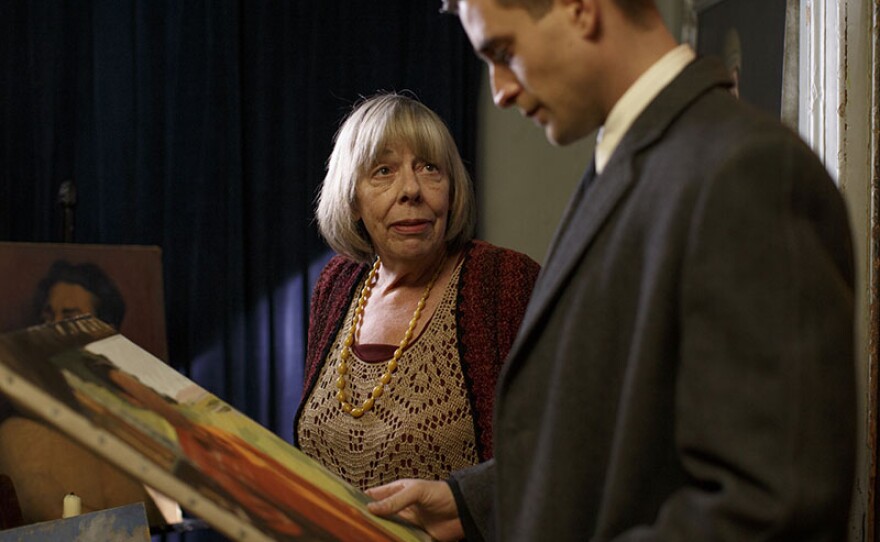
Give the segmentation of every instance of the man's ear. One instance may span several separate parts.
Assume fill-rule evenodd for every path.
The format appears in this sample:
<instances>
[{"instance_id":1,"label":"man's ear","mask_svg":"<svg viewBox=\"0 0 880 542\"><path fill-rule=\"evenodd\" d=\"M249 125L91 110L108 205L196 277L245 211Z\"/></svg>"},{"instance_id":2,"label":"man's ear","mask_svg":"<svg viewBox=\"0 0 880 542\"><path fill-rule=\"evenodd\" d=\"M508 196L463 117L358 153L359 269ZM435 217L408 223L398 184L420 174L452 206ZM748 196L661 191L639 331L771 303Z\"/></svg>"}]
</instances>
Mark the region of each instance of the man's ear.
<instances>
[{"instance_id":1,"label":"man's ear","mask_svg":"<svg viewBox=\"0 0 880 542\"><path fill-rule=\"evenodd\" d=\"M578 28L579 33L583 38L593 40L599 35L601 9L600 0L557 0L565 11L568 16L570 21Z\"/></svg>"}]
</instances>

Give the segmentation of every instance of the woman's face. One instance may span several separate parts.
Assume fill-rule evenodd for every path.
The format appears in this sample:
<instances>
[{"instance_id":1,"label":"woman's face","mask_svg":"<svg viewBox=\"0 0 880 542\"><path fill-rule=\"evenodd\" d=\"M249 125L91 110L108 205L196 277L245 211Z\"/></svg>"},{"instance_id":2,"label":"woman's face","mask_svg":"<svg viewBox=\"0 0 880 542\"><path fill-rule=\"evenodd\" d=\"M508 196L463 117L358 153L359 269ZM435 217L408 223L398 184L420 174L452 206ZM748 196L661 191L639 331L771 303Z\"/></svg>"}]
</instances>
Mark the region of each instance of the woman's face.
<instances>
[{"instance_id":1,"label":"woman's face","mask_svg":"<svg viewBox=\"0 0 880 542\"><path fill-rule=\"evenodd\" d=\"M385 263L398 262L415 262L441 253L445 247L445 238L450 202L450 184L447 172L442 170L440 166L415 155L406 145L390 145L381 154L374 165L357 181L355 218L362 220L377 252Z\"/></svg>"}]
</instances>

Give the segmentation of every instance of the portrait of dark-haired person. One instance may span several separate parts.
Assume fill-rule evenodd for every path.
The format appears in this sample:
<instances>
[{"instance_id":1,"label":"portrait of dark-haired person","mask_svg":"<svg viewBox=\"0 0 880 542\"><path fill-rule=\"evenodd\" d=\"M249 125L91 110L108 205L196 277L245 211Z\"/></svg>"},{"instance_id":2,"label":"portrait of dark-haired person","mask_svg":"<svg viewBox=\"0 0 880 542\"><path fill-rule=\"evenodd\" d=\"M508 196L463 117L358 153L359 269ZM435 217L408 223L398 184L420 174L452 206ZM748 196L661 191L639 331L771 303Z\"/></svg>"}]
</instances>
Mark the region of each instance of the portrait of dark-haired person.
<instances>
[{"instance_id":1,"label":"portrait of dark-haired person","mask_svg":"<svg viewBox=\"0 0 880 542\"><path fill-rule=\"evenodd\" d=\"M115 282L95 263L84 263L74 264L64 260L57 260L50 267L47 274L38 284L33 301L34 319L36 323L50 323L85 314L91 314L109 324L118 330L124 318L126 307L125 302Z\"/></svg>"}]
</instances>

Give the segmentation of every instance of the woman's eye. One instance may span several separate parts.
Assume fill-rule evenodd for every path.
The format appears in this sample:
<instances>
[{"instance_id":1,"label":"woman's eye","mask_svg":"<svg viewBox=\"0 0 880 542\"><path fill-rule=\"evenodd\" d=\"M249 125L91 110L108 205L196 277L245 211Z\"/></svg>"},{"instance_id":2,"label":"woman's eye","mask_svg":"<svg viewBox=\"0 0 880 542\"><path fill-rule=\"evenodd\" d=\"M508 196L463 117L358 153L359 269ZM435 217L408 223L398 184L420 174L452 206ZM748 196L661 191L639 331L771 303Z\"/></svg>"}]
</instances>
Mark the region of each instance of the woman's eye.
<instances>
[{"instance_id":1,"label":"woman's eye","mask_svg":"<svg viewBox=\"0 0 880 542\"><path fill-rule=\"evenodd\" d=\"M386 176L390 174L391 173L391 169L389 167L385 166L379 166L381 167L377 167L374 171L374 175L377 176Z\"/></svg>"},{"instance_id":2,"label":"woman's eye","mask_svg":"<svg viewBox=\"0 0 880 542\"><path fill-rule=\"evenodd\" d=\"M440 166L434 163L425 162L420 165L420 170L426 173L435 174L439 174L441 170Z\"/></svg>"}]
</instances>

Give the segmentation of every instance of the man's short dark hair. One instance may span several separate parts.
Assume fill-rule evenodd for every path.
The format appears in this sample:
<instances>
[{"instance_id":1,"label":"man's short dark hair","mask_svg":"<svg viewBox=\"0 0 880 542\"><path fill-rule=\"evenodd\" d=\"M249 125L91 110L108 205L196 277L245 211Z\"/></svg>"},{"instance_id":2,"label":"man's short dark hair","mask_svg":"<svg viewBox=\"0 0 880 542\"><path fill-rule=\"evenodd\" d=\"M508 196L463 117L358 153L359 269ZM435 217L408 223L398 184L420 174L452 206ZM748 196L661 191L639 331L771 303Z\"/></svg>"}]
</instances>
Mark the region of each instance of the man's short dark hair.
<instances>
[{"instance_id":1,"label":"man's short dark hair","mask_svg":"<svg viewBox=\"0 0 880 542\"><path fill-rule=\"evenodd\" d=\"M48 300L52 287L59 283L67 283L80 286L92 294L95 301L95 312L94 316L119 329L125 314L126 306L124 300L115 283L98 265L91 263L72 264L65 260L57 260L51 266L47 274L38 284L33 303L35 321L41 321L41 314Z\"/></svg>"},{"instance_id":2,"label":"man's short dark hair","mask_svg":"<svg viewBox=\"0 0 880 542\"><path fill-rule=\"evenodd\" d=\"M548 12L552 6L554 0L494 0L500 6L508 8L519 7L526 9L534 18L539 18ZM612 0L629 18L635 21L641 20L644 10L654 6L654 0ZM459 0L442 0L441 12L452 13L454 14L458 12L458 8Z\"/></svg>"}]
</instances>

